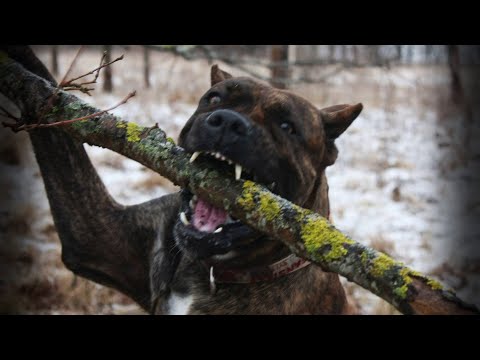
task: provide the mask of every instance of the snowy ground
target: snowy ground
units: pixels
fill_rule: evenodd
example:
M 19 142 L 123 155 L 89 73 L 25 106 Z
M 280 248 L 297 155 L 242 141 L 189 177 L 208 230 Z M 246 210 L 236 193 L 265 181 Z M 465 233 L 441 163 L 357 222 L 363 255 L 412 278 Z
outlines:
M 480 305 L 480 275 L 477 220 L 480 209 L 480 201 L 471 190 L 477 188 L 479 180 L 472 169 L 479 166 L 479 146 L 468 154 L 462 149 L 464 126 L 456 110 L 447 104 L 448 73 L 444 68 L 362 69 L 340 73 L 325 84 L 304 86 L 294 89 L 321 107 L 340 103 L 362 101 L 365 107 L 361 115 L 337 142 L 340 153 L 336 164 L 327 170 L 333 219 L 336 226 L 357 240 L 387 253 L 417 270 L 430 274 L 453 288 L 466 300 Z M 0 165 L 2 192 L 0 233 L 5 235 L 0 254 L 6 277 L 0 284 L 3 301 L 7 309 L 31 313 L 136 313 L 141 312 L 130 300 L 114 291 L 73 276 L 61 263 L 59 241 L 54 229 L 40 176 L 25 134 L 14 137 L 1 129 Z M 189 63 L 164 55 L 154 55 L 152 74 L 152 89 L 144 90 L 141 81 L 141 55 L 133 49 L 126 53 L 126 61 L 114 69 L 115 91 L 109 95 L 97 90 L 92 98 L 82 97 L 100 108 L 105 108 L 117 102 L 134 88 L 139 95 L 113 113 L 144 125 L 152 125 L 156 122 L 174 138 L 196 107 L 196 100 L 208 88 L 209 68 L 205 61 Z M 174 191 L 175 187 L 167 180 L 136 163 L 107 150 L 87 146 L 88 152 L 111 193 L 120 203 L 133 204 Z M 391 314 L 396 312 L 390 305 L 357 286 L 344 281 L 351 299 L 363 314 Z M 88 51 L 79 63 L 78 73 L 96 67 L 99 55 Z M 60 58 L 61 70 L 66 68 L 74 52 L 64 51 Z M 12 162 L 2 155 L 5 149 L 16 149 L 19 158 Z M 474 138 L 479 135 L 480 129 L 474 124 L 469 130 Z M 48 62 L 48 52 L 38 51 L 42 60 Z

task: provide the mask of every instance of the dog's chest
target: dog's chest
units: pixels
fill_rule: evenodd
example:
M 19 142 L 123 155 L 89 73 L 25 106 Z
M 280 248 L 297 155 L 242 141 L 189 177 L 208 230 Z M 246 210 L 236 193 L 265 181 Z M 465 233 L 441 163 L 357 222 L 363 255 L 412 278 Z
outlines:
M 167 315 L 187 315 L 190 309 L 193 302 L 193 295 L 189 294 L 181 294 L 173 291 L 170 295 L 167 301 Z

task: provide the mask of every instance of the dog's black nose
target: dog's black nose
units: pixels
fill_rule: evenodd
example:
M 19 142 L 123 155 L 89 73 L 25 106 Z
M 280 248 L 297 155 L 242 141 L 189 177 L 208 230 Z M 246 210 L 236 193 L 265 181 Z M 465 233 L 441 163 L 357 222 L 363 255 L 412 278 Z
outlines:
M 247 120 L 240 114 L 236 112 L 229 110 L 216 110 L 211 114 L 207 117 L 206 122 L 207 126 L 212 130 L 217 131 L 222 130 L 226 133 L 234 134 L 238 136 L 246 136 L 250 126 Z

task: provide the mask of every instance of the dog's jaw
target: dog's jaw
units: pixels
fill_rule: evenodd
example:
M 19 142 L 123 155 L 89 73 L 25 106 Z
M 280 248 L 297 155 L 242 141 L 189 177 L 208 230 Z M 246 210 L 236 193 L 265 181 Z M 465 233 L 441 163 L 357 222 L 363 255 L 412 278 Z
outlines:
M 174 227 L 174 236 L 178 246 L 188 257 L 196 259 L 207 259 L 215 256 L 224 255 L 230 252 L 230 256 L 223 256 L 212 258 L 220 261 L 230 259 L 237 255 L 237 252 L 231 253 L 232 250 L 244 247 L 259 238 L 261 234 L 237 220 L 233 221 L 229 215 L 225 216 L 227 223 L 218 224 L 217 231 L 210 227 L 209 232 L 205 231 L 205 227 L 197 228 L 194 224 L 198 226 L 199 220 L 194 217 L 197 215 L 194 211 L 198 206 L 193 199 L 194 197 L 187 189 L 181 190 L 182 202 L 177 220 Z M 195 200 L 198 202 L 202 200 Z

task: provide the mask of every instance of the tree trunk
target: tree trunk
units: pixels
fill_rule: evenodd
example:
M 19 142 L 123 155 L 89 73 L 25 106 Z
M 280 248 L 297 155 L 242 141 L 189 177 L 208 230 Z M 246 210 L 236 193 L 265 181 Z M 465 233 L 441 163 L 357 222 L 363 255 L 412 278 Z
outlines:
M 52 45 L 51 48 L 51 67 L 53 75 L 57 76 L 59 72 L 58 65 L 58 45 Z
M 110 93 L 113 91 L 112 74 L 112 66 L 108 66 L 103 69 L 104 82 L 103 85 L 103 91 Z M 111 60 L 111 52 L 112 46 L 110 45 L 104 45 L 104 51 L 106 52 L 106 56 L 104 62 L 108 64 Z
M 451 99 L 454 104 L 458 105 L 462 103 L 464 97 L 463 90 L 461 82 L 460 73 L 460 64 L 459 45 L 447 45 L 448 53 L 448 60 L 451 78 L 451 83 L 450 87 Z
M 402 63 L 402 45 L 397 45 L 395 46 L 396 50 L 396 57 L 397 65 L 401 65 Z
M 353 50 L 353 64 L 354 66 L 358 66 L 360 65 L 359 52 L 358 45 L 352 45 L 353 47 L 352 52 Z
M 264 187 L 249 181 L 234 181 L 232 174 L 221 173 L 210 160 L 202 159 L 190 164 L 188 154 L 180 148 L 158 127 L 147 128 L 123 121 L 110 114 L 104 114 L 87 121 L 81 121 L 59 128 L 31 130 L 31 135 L 64 131 L 77 139 L 79 145 L 84 142 L 113 150 L 143 164 L 219 207 L 224 208 L 235 217 L 256 229 L 285 243 L 294 253 L 319 265 L 326 271 L 335 272 L 358 284 L 381 297 L 406 314 L 478 314 L 478 310 L 462 301 L 436 281 L 412 270 L 384 254 L 354 241 L 343 234 L 317 213 L 301 208 L 270 192 Z M 54 86 L 28 71 L 4 53 L 0 52 L 0 91 L 27 114 L 44 114 L 43 120 L 51 122 L 85 116 L 99 111 L 70 94 L 60 90 L 52 107 L 43 100 L 57 91 Z M 105 244 L 95 239 L 118 229 L 114 236 L 121 236 L 126 230 L 130 239 L 133 229 L 125 229 L 125 215 L 115 217 L 116 211 L 123 211 L 119 207 L 110 215 L 110 226 L 96 229 L 92 240 L 107 248 L 103 255 L 90 261 L 98 261 L 116 251 L 123 251 L 125 245 Z M 123 284 L 123 292 L 141 291 L 130 284 L 139 274 L 132 274 L 130 263 L 126 272 L 124 261 L 117 265 L 120 269 L 104 269 L 109 275 L 106 282 L 118 286 Z M 93 280 L 99 273 L 91 270 L 86 272 Z M 80 192 L 73 189 L 64 196 L 74 196 Z M 61 171 L 55 158 L 50 162 Z M 108 252 L 108 246 L 116 246 L 114 251 Z M 126 240 L 128 245 L 133 246 L 132 240 Z M 121 274 L 127 278 L 114 279 Z M 116 219 L 123 219 L 117 224 L 112 221 Z M 134 295 L 138 302 L 143 298 Z M 64 166 L 70 166 L 67 158 Z M 82 236 L 87 237 L 89 233 L 85 231 Z M 117 255 L 112 261 L 122 257 Z M 63 234 L 62 238 L 71 235 Z M 81 244 L 86 243 L 83 237 Z M 89 181 L 86 177 L 81 181 Z
M 147 89 L 150 88 L 150 49 L 147 47 L 143 47 L 143 52 L 144 72 L 144 82 L 145 86 Z
M 272 45 L 271 52 L 271 84 L 275 87 L 281 89 L 285 89 L 289 78 L 288 71 L 288 53 L 289 45 Z
M 340 45 L 341 47 L 341 60 L 344 65 L 349 63 L 348 62 L 347 52 L 348 48 L 347 45 Z
M 465 93 L 461 77 L 461 73 L 460 52 L 459 45 L 447 45 L 448 57 L 448 61 L 451 77 L 450 93 L 452 102 L 462 110 L 463 114 L 463 120 L 465 125 L 464 140 L 464 149 L 466 150 L 466 154 L 469 154 L 471 145 L 471 135 L 472 133 L 471 128 L 473 124 L 473 119 L 472 108 L 469 100 Z

